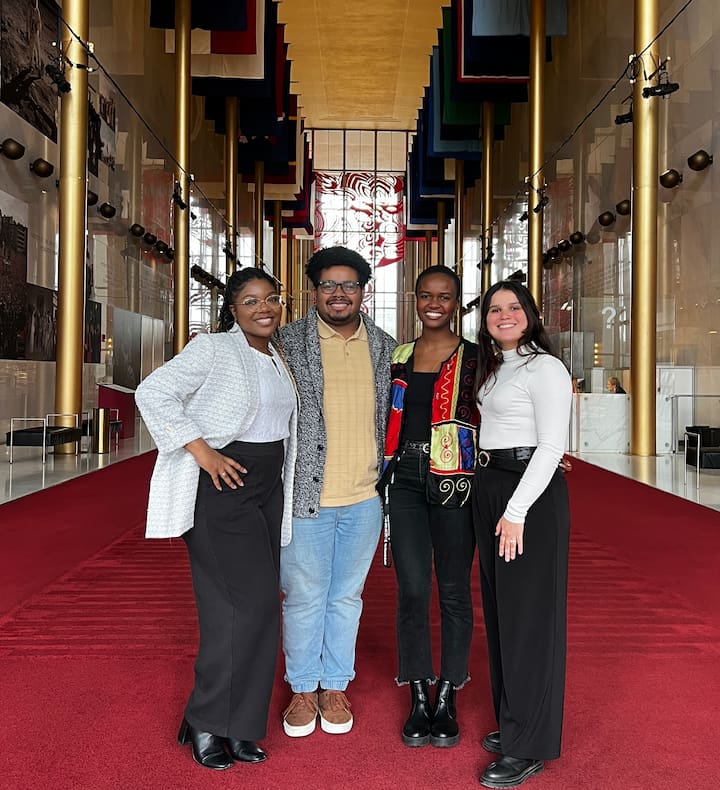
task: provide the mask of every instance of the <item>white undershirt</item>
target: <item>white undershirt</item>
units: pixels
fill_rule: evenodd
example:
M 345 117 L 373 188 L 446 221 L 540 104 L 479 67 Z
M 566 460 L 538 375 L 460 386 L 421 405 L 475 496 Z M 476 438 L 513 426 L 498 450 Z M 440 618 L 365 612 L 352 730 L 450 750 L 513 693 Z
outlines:
M 487 450 L 520 447 L 537 447 L 506 508 L 504 517 L 515 523 L 524 523 L 527 512 L 545 489 L 557 468 L 566 447 L 572 396 L 571 379 L 562 362 L 549 354 L 523 355 L 516 350 L 503 351 L 503 362 L 494 375 L 479 389 L 478 402 L 481 418 L 479 437 L 479 447 Z
M 257 413 L 252 423 L 242 435 L 236 438 L 240 441 L 256 443 L 279 441 L 289 437 L 291 413 L 296 406 L 296 395 L 283 361 L 273 352 L 270 356 L 255 349 L 251 349 L 256 357 L 260 390 L 259 405 Z

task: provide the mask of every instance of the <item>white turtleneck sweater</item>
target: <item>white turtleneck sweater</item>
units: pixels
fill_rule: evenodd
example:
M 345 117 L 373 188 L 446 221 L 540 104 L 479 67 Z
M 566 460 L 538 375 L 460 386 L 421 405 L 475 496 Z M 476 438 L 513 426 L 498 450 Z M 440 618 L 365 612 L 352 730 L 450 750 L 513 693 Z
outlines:
M 571 378 L 563 363 L 555 357 L 542 353 L 535 356 L 523 355 L 516 350 L 503 351 L 503 361 L 496 373 L 479 389 L 478 402 L 481 418 L 478 447 L 487 450 L 520 447 L 537 447 L 506 507 L 504 518 L 516 523 L 524 523 L 528 510 L 546 488 L 558 466 L 566 447 L 572 396 Z

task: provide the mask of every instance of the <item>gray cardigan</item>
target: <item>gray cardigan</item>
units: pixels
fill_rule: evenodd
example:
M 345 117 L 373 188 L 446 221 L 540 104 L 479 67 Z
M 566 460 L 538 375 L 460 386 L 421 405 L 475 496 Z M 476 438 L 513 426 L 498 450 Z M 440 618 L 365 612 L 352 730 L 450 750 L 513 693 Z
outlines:
M 149 375 L 136 389 L 135 399 L 144 421 L 158 448 L 158 454 L 151 481 L 146 528 L 146 538 L 178 537 L 193 526 L 194 509 L 200 469 L 192 455 L 183 446 L 201 436 L 213 449 L 220 449 L 233 441 L 250 426 L 257 412 L 259 392 L 257 363 L 242 331 L 235 323 L 227 333 L 197 335 L 179 354 Z M 281 543 L 287 545 L 291 538 L 293 476 L 295 464 L 297 409 L 291 418 L 290 437 L 286 442 L 285 465 L 283 477 L 284 503 Z
M 293 516 L 300 518 L 318 518 L 326 454 L 326 431 L 323 414 L 324 377 L 317 323 L 317 310 L 313 305 L 304 318 L 280 328 L 280 338 L 286 359 L 295 379 L 300 399 L 300 410 L 298 418 L 298 445 L 293 502 Z M 390 365 L 392 352 L 398 343 L 381 329 L 366 314 L 360 313 L 368 334 L 369 347 L 375 382 L 376 406 L 376 437 L 378 456 L 378 470 L 382 469 L 385 434 L 390 402 Z

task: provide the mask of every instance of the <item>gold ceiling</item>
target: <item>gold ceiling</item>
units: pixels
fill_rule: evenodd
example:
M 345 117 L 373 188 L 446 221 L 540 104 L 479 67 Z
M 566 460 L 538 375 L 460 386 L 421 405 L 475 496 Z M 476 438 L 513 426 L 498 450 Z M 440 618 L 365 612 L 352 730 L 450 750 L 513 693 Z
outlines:
M 429 82 L 429 58 L 432 48 L 437 42 L 437 31 L 442 25 L 441 9 L 449 0 L 285 0 L 281 0 L 278 9 L 279 22 L 285 23 L 285 41 L 289 43 L 289 58 L 291 62 L 291 91 L 299 96 L 300 112 L 307 128 L 326 129 L 398 130 L 414 129 L 418 110 L 422 104 L 423 89 Z

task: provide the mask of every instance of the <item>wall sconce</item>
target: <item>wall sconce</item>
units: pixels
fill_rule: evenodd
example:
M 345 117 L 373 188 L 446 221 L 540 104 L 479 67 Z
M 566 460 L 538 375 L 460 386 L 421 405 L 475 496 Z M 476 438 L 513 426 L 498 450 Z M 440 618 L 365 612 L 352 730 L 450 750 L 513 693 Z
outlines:
M 167 259 L 171 263 L 174 259 L 175 252 L 173 248 L 168 248 L 168 249 L 164 254 Z
M 42 158 L 38 158 L 29 164 L 29 170 L 41 178 L 46 178 L 52 175 L 54 171 L 54 165 Z
M 700 149 L 693 154 L 687 159 L 687 163 L 690 169 L 697 172 L 704 170 L 711 164 L 713 163 L 713 156 L 703 149 Z
M 143 239 L 144 243 L 150 246 L 154 246 L 158 239 L 156 235 L 148 231 L 144 234 Z
M 585 236 L 583 232 L 577 230 L 569 236 L 569 241 L 574 245 L 578 245 L 582 244 L 585 240 Z
M 116 212 L 116 208 L 110 204 L 105 202 L 98 207 L 98 211 L 104 218 L 109 219 L 115 216 Z
M 87 202 L 88 206 L 93 206 L 97 204 L 99 198 L 97 194 L 93 191 L 89 190 L 87 194 Z
M 566 239 L 562 239 L 557 246 L 561 253 L 566 253 L 570 250 L 571 246 L 570 241 Z
M 659 177 L 659 181 L 661 186 L 667 189 L 671 189 L 676 187 L 683 181 L 683 177 L 681 173 L 675 169 L 672 168 L 662 173 Z
M 550 270 L 553 266 L 553 262 L 550 258 L 549 254 L 547 251 L 543 253 L 542 260 L 542 264 L 543 268 Z
M 155 249 L 157 250 L 158 254 L 162 255 L 166 254 L 169 249 L 169 245 L 165 242 L 159 239 L 155 244 Z
M 22 144 L 11 138 L 6 138 L 0 145 L 0 153 L 10 160 L 19 160 L 25 154 L 25 148 Z
M 629 215 L 631 212 L 631 201 L 628 199 L 624 199 L 617 204 L 616 205 L 616 211 L 618 215 L 625 216 Z
M 603 227 L 608 227 L 614 223 L 616 218 L 614 214 L 610 211 L 605 211 L 598 216 L 598 223 Z
M 134 224 L 130 226 L 129 231 L 134 237 L 139 238 L 144 235 L 145 231 L 144 227 L 138 223 L 134 223 Z
M 550 248 L 549 247 L 548 253 L 549 259 L 553 261 L 557 259 L 559 255 L 559 252 L 558 247 L 554 246 Z

